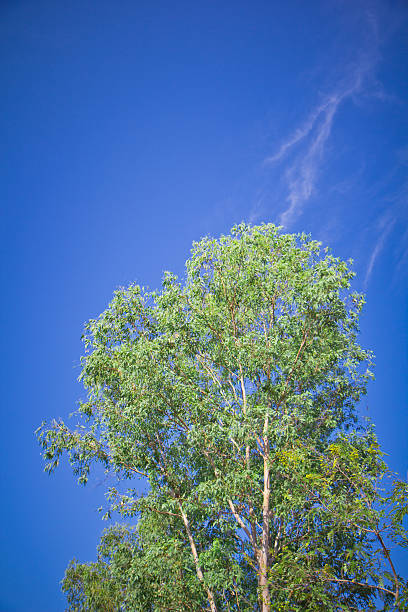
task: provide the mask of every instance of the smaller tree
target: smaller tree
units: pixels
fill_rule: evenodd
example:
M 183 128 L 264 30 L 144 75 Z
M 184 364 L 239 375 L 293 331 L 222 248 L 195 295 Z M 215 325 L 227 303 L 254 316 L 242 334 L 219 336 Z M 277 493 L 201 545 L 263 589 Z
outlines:
M 292 495 L 294 500 L 302 497 L 307 500 L 298 514 L 295 501 L 293 517 L 297 517 L 293 524 L 296 535 L 283 545 L 281 563 L 273 568 L 275 597 L 282 600 L 280 610 L 317 609 L 322 602 L 328 609 L 345 610 L 377 609 L 378 602 L 382 602 L 382 610 L 408 610 L 407 584 L 396 570 L 389 547 L 391 543 L 408 549 L 408 535 L 403 523 L 408 511 L 408 485 L 394 477 L 387 467 L 372 428 L 364 432 L 338 435 L 323 453 L 305 441 L 298 441 L 280 457 L 283 472 L 292 483 Z M 332 609 L 334 596 L 340 605 Z M 292 607 L 295 600 L 298 607 Z

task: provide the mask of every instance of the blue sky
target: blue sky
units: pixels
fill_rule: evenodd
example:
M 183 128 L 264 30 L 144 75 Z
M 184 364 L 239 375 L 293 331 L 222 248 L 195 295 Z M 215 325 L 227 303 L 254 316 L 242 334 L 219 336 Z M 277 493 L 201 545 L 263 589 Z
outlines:
M 355 287 L 368 295 L 361 327 L 361 343 L 376 352 L 376 378 L 360 410 L 372 418 L 391 467 L 407 479 L 407 358 L 408 162 L 406 85 L 408 81 L 407 4 L 401 1 L 216 1 L 197 2 L 133 1 L 113 2 L 4 0 L 0 6 L 1 152 L 2 253 L 3 389 L 1 544 L 3 584 L 0 595 L 1 612 L 56 612 L 65 608 L 58 584 L 71 557 L 92 561 L 103 524 L 95 509 L 103 503 L 104 479 L 99 473 L 86 488 L 80 488 L 66 466 L 50 478 L 45 475 L 33 432 L 43 419 L 69 416 L 84 393 L 77 381 L 83 322 L 104 310 L 115 288 L 133 281 L 156 288 L 165 269 L 181 274 L 192 242 L 207 234 L 218 236 L 239 221 L 280 223 L 289 231 L 306 231 L 332 247 L 334 254 L 355 260 Z

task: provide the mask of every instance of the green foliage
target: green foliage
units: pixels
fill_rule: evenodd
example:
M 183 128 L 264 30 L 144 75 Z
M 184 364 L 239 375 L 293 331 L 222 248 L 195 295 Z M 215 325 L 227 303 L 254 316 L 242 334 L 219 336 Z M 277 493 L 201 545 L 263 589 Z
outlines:
M 71 430 L 62 421 L 42 426 L 38 433 L 50 473 L 66 451 L 80 483 L 86 483 L 93 463 L 100 462 L 120 483 L 108 492 L 109 514 L 116 511 L 136 528 L 113 528 L 104 533 L 96 564 L 71 563 L 62 584 L 71 610 L 332 610 L 407 609 L 405 582 L 396 572 L 387 543 L 407 545 L 403 522 L 407 511 L 407 486 L 398 480 L 386 492 L 388 473 L 372 429 L 363 430 L 356 420 L 356 407 L 370 379 L 371 354 L 357 345 L 358 317 L 365 300 L 349 290 L 353 273 L 348 266 L 304 235 L 284 235 L 273 224 L 252 228 L 242 224 L 218 240 L 206 239 L 194 244 L 184 283 L 166 272 L 161 292 L 148 292 L 135 285 L 117 291 L 107 310 L 85 327 L 81 380 L 89 395 L 78 411 L 84 422 Z M 122 483 L 134 479 L 140 479 L 124 495 Z M 140 495 L 140 481 L 148 483 L 148 494 Z

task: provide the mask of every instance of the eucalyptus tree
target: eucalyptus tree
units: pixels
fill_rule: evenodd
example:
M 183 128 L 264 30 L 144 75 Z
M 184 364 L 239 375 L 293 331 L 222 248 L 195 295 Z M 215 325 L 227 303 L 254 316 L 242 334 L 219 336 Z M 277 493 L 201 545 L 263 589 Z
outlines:
M 166 272 L 160 292 L 147 292 L 137 285 L 118 290 L 106 311 L 86 325 L 81 378 L 88 394 L 79 411 L 84 422 L 70 429 L 61 421 L 42 426 L 38 432 L 49 471 L 53 471 L 65 450 L 81 483 L 87 482 L 92 463 L 99 462 L 116 475 L 119 484 L 108 491 L 110 509 L 136 525 L 136 530 L 110 529 L 104 536 L 96 565 L 70 564 L 63 583 L 72 609 L 185 610 L 363 610 L 374 609 L 381 599 L 383 609 L 405 609 L 406 586 L 395 567 L 387 542 L 392 538 L 399 544 L 407 544 L 402 522 L 406 506 L 406 487 L 397 480 L 387 499 L 378 484 L 388 473 L 372 429 L 358 431 L 356 407 L 371 377 L 371 354 L 357 343 L 358 319 L 364 299 L 349 289 L 353 274 L 348 263 L 334 257 L 306 235 L 283 234 L 273 225 L 251 227 L 241 224 L 218 240 L 206 238 L 194 244 L 183 281 Z M 136 483 L 124 493 L 123 483 L 134 479 Z M 148 493 L 141 494 L 141 482 L 148 483 Z M 106 604 L 95 603 L 100 595 Z

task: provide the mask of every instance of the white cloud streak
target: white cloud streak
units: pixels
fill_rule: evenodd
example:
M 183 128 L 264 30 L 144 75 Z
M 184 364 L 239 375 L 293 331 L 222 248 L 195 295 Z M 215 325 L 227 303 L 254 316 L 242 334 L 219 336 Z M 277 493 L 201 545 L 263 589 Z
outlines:
M 351 85 L 342 84 L 316 108 L 312 111 L 302 127 L 297 129 L 289 139 L 281 145 L 277 153 L 265 159 L 265 164 L 273 164 L 282 161 L 284 157 L 288 155 L 293 148 L 304 141 L 305 145 L 304 149 L 292 162 L 287 168 L 285 174 L 288 194 L 286 200 L 288 205 L 280 217 L 280 223 L 287 228 L 302 213 L 304 206 L 313 194 L 319 173 L 320 166 L 324 155 L 327 142 L 331 134 L 335 116 L 339 108 L 344 101 L 356 95 L 360 92 L 364 78 L 371 68 L 371 62 L 367 62 L 367 58 L 359 64 Z
M 256 200 L 252 207 L 251 212 L 249 218 L 249 224 L 252 224 L 256 222 L 263 215 L 264 211 L 264 200 L 263 196 L 259 196 Z
M 395 223 L 395 219 L 388 219 L 383 222 L 383 228 L 372 251 L 367 267 L 366 273 L 364 281 L 364 289 L 366 290 L 371 276 L 373 271 L 374 266 L 378 257 L 383 249 L 387 238 L 393 228 Z
M 301 156 L 288 168 L 286 173 L 288 189 L 287 201 L 289 205 L 281 215 L 280 222 L 285 227 L 289 226 L 294 219 L 301 213 L 304 203 L 309 200 L 314 190 L 320 162 L 324 152 L 325 145 L 330 135 L 335 114 L 341 101 L 340 97 L 336 96 L 331 98 L 319 111 L 314 123 L 318 120 L 318 116 L 322 113 L 323 119 L 318 124 L 310 141 L 305 153 Z
M 363 9 L 366 26 L 366 38 L 364 48 L 353 66 L 349 66 L 346 77 L 337 84 L 329 95 L 312 110 L 307 118 L 279 148 L 275 153 L 264 160 L 264 165 L 282 164 L 288 156 L 289 161 L 284 172 L 287 194 L 286 198 L 287 206 L 280 216 L 280 224 L 286 227 L 290 226 L 301 213 L 315 191 L 320 169 L 325 153 L 327 144 L 332 132 L 335 117 L 339 109 L 344 102 L 351 99 L 356 103 L 360 96 L 365 93 L 370 96 L 384 95 L 381 84 L 374 77 L 374 69 L 379 59 L 379 48 L 378 19 L 373 6 L 369 2 Z
M 277 153 L 265 159 L 265 164 L 273 163 L 281 160 L 289 149 L 309 135 L 315 124 L 318 118 L 326 109 L 330 101 L 327 100 L 311 113 L 303 126 L 297 129 L 291 137 L 284 143 L 281 146 Z
M 343 73 L 344 78 L 339 80 L 327 95 L 321 98 L 308 115 L 276 150 L 273 154 L 264 159 L 263 166 L 269 169 L 272 177 L 279 173 L 282 178 L 274 187 L 275 194 L 283 189 L 282 197 L 285 204 L 279 216 L 279 224 L 288 229 L 303 212 L 316 192 L 322 167 L 338 113 L 344 103 L 350 102 L 361 107 L 368 98 L 376 98 L 381 100 L 402 103 L 397 97 L 384 91 L 383 84 L 376 78 L 375 70 L 381 58 L 380 49 L 385 40 L 391 36 L 394 29 L 399 29 L 402 17 L 400 8 L 393 15 L 384 4 L 375 0 L 361 0 L 359 7 L 361 12 L 355 23 L 359 22 L 360 40 L 360 52 L 355 53 L 355 62 L 347 64 Z M 372 249 L 369 255 L 363 287 L 367 287 L 376 265 L 391 232 L 395 229 L 397 234 L 403 234 L 398 238 L 397 269 L 402 267 L 408 259 L 408 230 L 400 232 L 407 224 L 407 190 L 403 189 L 392 198 L 387 198 L 387 211 L 384 216 L 384 209 L 374 228 L 372 224 L 366 230 L 375 231 Z M 252 208 L 252 219 L 257 218 L 263 207 L 258 200 Z M 349 176 L 340 186 L 346 187 L 352 183 Z M 378 202 L 380 188 L 373 195 Z M 331 217 L 331 223 L 335 225 L 335 220 Z M 333 73 L 340 67 L 334 66 Z M 384 183 L 389 184 L 389 177 Z

